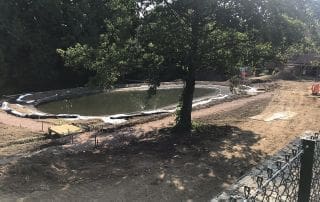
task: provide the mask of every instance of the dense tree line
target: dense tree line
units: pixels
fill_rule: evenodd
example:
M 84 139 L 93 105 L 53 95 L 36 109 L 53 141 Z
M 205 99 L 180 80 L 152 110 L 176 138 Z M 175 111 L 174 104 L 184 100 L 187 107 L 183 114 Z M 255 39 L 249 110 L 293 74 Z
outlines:
M 191 109 L 196 75 L 200 71 L 209 69 L 227 78 L 236 74 L 238 66 L 261 66 L 266 61 L 274 60 L 284 61 L 293 54 L 316 51 L 319 44 L 319 3 L 315 0 L 148 0 L 14 0 L 0 2 L 0 87 L 14 91 L 67 87 L 89 83 L 95 86 L 110 87 L 116 82 L 136 79 L 148 81 L 153 91 L 162 80 L 182 79 L 185 83 L 177 118 L 177 129 L 191 130 Z
M 84 84 L 90 72 L 80 71 L 65 68 L 63 60 L 56 53 L 56 48 L 66 48 L 77 43 L 83 43 L 93 45 L 98 43 L 99 35 L 105 32 L 104 20 L 107 18 L 108 11 L 104 5 L 105 1 L 85 0 L 80 1 L 64 0 L 11 0 L 9 1 L 0 1 L 0 85 L 2 93 L 11 93 L 32 90 L 38 90 L 54 88 L 59 88 Z

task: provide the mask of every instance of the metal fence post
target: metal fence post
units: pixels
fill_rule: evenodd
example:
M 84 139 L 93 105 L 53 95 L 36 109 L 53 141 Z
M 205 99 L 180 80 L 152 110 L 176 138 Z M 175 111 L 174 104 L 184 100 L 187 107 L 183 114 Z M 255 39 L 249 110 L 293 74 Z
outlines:
M 314 152 L 315 150 L 315 141 L 310 139 L 304 138 L 306 139 L 302 139 L 303 153 L 301 157 L 300 182 L 299 180 L 298 202 L 308 202 L 310 198 L 311 188 L 312 179 L 313 173 Z

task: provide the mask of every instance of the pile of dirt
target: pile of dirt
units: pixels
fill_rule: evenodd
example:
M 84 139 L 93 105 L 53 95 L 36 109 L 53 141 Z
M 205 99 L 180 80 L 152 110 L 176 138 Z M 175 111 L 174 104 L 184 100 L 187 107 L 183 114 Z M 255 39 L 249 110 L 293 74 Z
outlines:
M 293 81 L 298 79 L 298 77 L 294 74 L 293 70 L 289 69 L 288 69 L 281 71 L 277 73 L 273 76 L 274 79 L 285 80 Z

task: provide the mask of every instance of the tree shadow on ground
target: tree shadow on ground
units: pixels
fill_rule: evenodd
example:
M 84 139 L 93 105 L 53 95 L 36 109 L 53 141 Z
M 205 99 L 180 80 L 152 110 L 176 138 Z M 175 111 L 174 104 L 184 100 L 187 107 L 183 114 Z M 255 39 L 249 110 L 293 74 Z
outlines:
M 76 153 L 67 152 L 60 147 L 53 147 L 45 151 L 27 158 L 23 158 L 9 165 L 0 180 L 0 194 L 9 198 L 25 197 L 31 200 L 37 199 L 64 200 L 71 198 L 75 200 L 81 200 L 108 199 L 108 201 L 183 201 L 187 200 L 200 201 L 207 201 L 227 187 L 267 155 L 251 148 L 260 140 L 260 136 L 249 131 L 244 131 L 236 127 L 224 125 L 200 125 L 190 134 L 173 134 L 170 128 L 144 134 L 140 131 L 126 130 L 118 131 L 111 141 L 100 143 L 105 146 L 95 150 Z M 141 133 L 140 138 L 131 134 Z

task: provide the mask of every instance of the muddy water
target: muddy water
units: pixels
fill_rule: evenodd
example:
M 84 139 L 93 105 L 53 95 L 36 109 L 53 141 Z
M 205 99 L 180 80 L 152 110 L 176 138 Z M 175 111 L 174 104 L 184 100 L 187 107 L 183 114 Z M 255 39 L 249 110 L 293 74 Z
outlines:
M 78 114 L 86 116 L 124 114 L 148 110 L 153 110 L 161 108 L 178 103 L 179 97 L 181 95 L 182 89 L 180 88 L 176 88 L 172 89 L 159 89 L 155 95 L 151 96 L 145 91 L 138 90 L 132 91 L 118 91 L 87 96 L 72 99 L 56 101 L 41 105 L 38 107 L 41 111 L 54 114 Z M 218 89 L 210 88 L 196 88 L 194 95 L 195 98 L 197 98 L 216 95 L 219 92 Z

